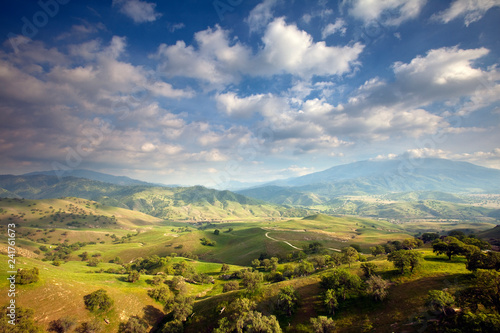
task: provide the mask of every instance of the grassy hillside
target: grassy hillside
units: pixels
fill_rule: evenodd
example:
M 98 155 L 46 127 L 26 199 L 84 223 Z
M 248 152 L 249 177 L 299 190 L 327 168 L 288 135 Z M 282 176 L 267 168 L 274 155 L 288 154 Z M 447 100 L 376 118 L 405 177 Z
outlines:
M 376 273 L 391 282 L 388 298 L 382 302 L 378 303 L 366 297 L 345 302 L 333 317 L 338 333 L 357 333 L 362 332 L 364 323 L 367 319 L 373 326 L 372 332 L 427 332 L 426 320 L 438 318 L 427 313 L 426 298 L 430 290 L 441 290 L 447 288 L 452 292 L 469 283 L 470 272 L 465 269 L 464 258 L 457 258 L 450 261 L 443 257 L 438 257 L 429 249 L 420 249 L 424 259 L 421 266 L 412 274 L 398 275 L 392 264 L 388 262 L 386 256 L 372 257 L 368 261 L 376 266 Z M 271 284 L 266 284 L 256 297 L 259 304 L 258 309 L 265 314 L 272 314 L 275 307 L 277 295 L 280 289 L 286 286 L 293 286 L 298 292 L 302 300 L 295 314 L 290 317 L 280 317 L 281 328 L 288 327 L 290 332 L 310 332 L 309 318 L 328 315 L 321 298 L 322 290 L 319 283 L 322 276 L 329 274 L 332 269 L 327 269 L 309 276 Z M 195 304 L 194 310 L 197 314 L 197 319 L 193 318 L 187 326 L 185 332 L 190 333 L 208 333 L 212 331 L 219 317 L 214 310 L 221 302 L 226 302 L 237 295 L 222 294 L 199 301 Z M 355 263 L 350 269 L 345 265 L 340 266 L 361 277 L 360 263 Z M 297 325 L 301 325 L 302 330 L 297 329 Z
M 37 255 L 33 252 L 43 245 L 82 242 L 92 242 L 97 243 L 86 248 L 102 255 L 103 260 L 108 261 L 117 256 L 129 261 L 139 256 L 190 253 L 198 256 L 203 260 L 236 264 L 248 264 L 262 253 L 283 256 L 292 251 L 306 247 L 312 242 L 318 242 L 326 248 L 338 250 L 350 244 L 358 244 L 367 252 L 369 247 L 391 239 L 403 239 L 419 232 L 458 229 L 485 230 L 495 225 L 486 223 L 466 223 L 450 221 L 434 222 L 416 222 L 399 224 L 391 223 L 383 219 L 374 219 L 318 214 L 307 217 L 282 220 L 255 221 L 209 222 L 169 222 L 136 211 L 103 205 L 94 201 L 76 198 L 31 200 L 23 199 L 0 199 L 0 227 L 3 231 L 7 223 L 18 223 L 18 243 L 33 257 L 43 258 L 43 254 Z M 203 238 L 216 242 L 216 246 L 206 246 L 199 240 Z M 0 239 L 6 240 L 6 235 L 2 232 Z M 215 236 L 214 231 L 219 229 L 219 234 Z
M 305 217 L 277 221 L 213 222 L 168 222 L 135 211 L 106 206 L 94 201 L 76 198 L 38 200 L 4 199 L 0 200 L 0 232 L 6 245 L 6 224 L 16 222 L 17 268 L 39 268 L 41 280 L 33 284 L 17 286 L 17 305 L 34 309 L 37 322 L 46 329 L 50 321 L 66 316 L 76 317 L 80 323 L 95 318 L 103 322 L 106 317 L 110 323 L 104 326 L 105 332 L 116 332 L 118 325 L 132 316 L 144 317 L 151 328 L 161 320 L 166 320 L 163 306 L 147 295 L 158 272 L 168 272 L 160 276 L 167 281 L 173 280 L 172 269 L 176 264 L 185 262 L 199 274 L 203 273 L 214 278 L 213 282 L 195 283 L 188 281 L 186 295 L 195 297 L 194 314 L 186 323 L 185 332 L 211 332 L 218 321 L 221 301 L 229 302 L 239 295 L 250 297 L 243 289 L 223 293 L 223 286 L 227 281 L 219 277 L 223 263 L 230 264 L 228 275 L 250 266 L 253 259 L 275 257 L 282 258 L 277 271 L 284 272 L 286 265 L 296 268 L 300 265 L 299 260 L 286 263 L 292 253 L 297 254 L 312 243 L 320 243 L 325 254 L 334 255 L 342 248 L 352 244 L 359 245 L 366 256 L 370 246 L 411 237 L 411 232 L 405 224 L 399 225 L 383 220 L 318 214 Z M 370 262 L 375 264 L 377 273 L 391 282 L 389 298 L 380 304 L 363 297 L 343 303 L 334 317 L 339 332 L 359 332 L 361 323 L 368 318 L 378 332 L 409 330 L 407 324 L 415 323 L 415 317 L 426 316 L 425 298 L 429 290 L 449 287 L 450 282 L 461 286 L 467 279 L 464 258 L 455 258 L 451 261 L 434 255 L 430 249 L 422 249 L 425 260 L 420 268 L 412 274 L 400 276 L 385 256 L 369 257 Z M 258 293 L 251 296 L 258 304 L 258 310 L 267 316 L 276 312 L 276 295 L 281 287 L 292 285 L 301 296 L 302 301 L 293 317 L 278 315 L 282 329 L 291 326 L 291 332 L 301 332 L 299 326 L 309 327 L 309 318 L 326 314 L 322 302 L 319 281 L 332 268 L 312 270 L 312 274 L 277 283 L 265 282 Z M 138 260 L 153 256 L 168 257 L 168 268 L 163 266 L 144 273 L 136 283 L 126 282 L 127 274 L 115 274 L 109 270 L 123 270 L 122 264 L 112 262 L 118 257 L 126 268 Z M 84 308 L 83 296 L 100 288 L 104 288 L 115 301 L 113 309 L 105 313 L 94 315 Z M 0 305 L 8 301 L 6 276 L 8 259 L 6 246 L 1 246 L 0 259 Z M 67 249 L 59 266 L 55 266 L 53 256 Z M 85 256 L 100 260 L 96 267 L 88 267 L 89 261 L 82 261 Z M 352 267 L 342 266 L 361 276 L 360 264 L 356 263 Z M 207 239 L 213 246 L 203 244 Z M 213 197 L 214 203 L 220 199 Z
M 139 212 L 121 208 L 103 205 L 95 201 L 69 197 L 71 198 L 57 199 L 31 200 L 25 199 L 0 198 L 0 221 L 12 221 L 31 226 L 41 225 L 54 227 L 59 226 L 74 226 L 90 228 L 101 228 L 109 226 L 113 229 L 120 228 L 131 228 L 141 225 L 156 224 L 163 220 L 158 218 Z
M 120 322 L 124 322 L 131 316 L 145 317 L 151 327 L 164 317 L 163 305 L 151 299 L 147 294 L 147 290 L 154 287 L 150 284 L 154 276 L 143 274 L 137 283 L 125 283 L 123 275 L 99 273 L 100 269 L 119 268 L 114 264 L 102 264 L 96 268 L 88 268 L 84 262 L 71 261 L 58 267 L 34 259 L 22 258 L 18 267 L 23 268 L 39 267 L 41 280 L 33 285 L 18 286 L 17 303 L 21 306 L 35 309 L 35 318 L 40 326 L 46 327 L 50 321 L 69 315 L 77 318 L 80 323 L 96 317 L 84 308 L 83 296 L 100 288 L 104 288 L 114 300 L 114 307 L 108 312 L 97 316 L 102 322 L 105 317 L 111 323 L 104 326 L 106 332 L 115 332 Z M 424 261 L 417 271 L 400 276 L 385 256 L 370 257 L 369 262 L 376 265 L 376 273 L 391 282 L 387 299 L 382 302 L 376 302 L 366 297 L 358 298 L 344 302 L 333 317 L 339 332 L 361 332 L 363 323 L 368 320 L 374 327 L 373 332 L 403 331 L 414 332 L 425 332 L 425 320 L 436 318 L 428 315 L 425 303 L 428 291 L 445 289 L 454 291 L 468 284 L 470 274 L 465 268 L 464 259 L 459 257 L 450 261 L 443 256 L 435 256 L 430 249 L 421 249 Z M 329 274 L 331 269 L 320 270 L 312 275 L 276 283 L 265 283 L 253 298 L 258 304 L 258 310 L 265 314 L 275 313 L 276 296 L 280 289 L 286 286 L 293 286 L 298 292 L 302 301 L 292 317 L 279 316 L 281 328 L 290 327 L 292 332 L 300 332 L 297 327 L 309 327 L 309 318 L 327 314 L 321 299 L 322 290 L 319 285 L 321 276 Z M 215 284 L 187 284 L 187 294 L 196 298 L 193 310 L 195 315 L 189 319 L 185 327 L 185 332 L 209 333 L 216 327 L 222 302 L 228 302 L 239 296 L 248 296 L 243 290 L 223 293 L 222 288 L 225 281 L 218 279 L 222 265 L 186 260 L 199 272 L 207 273 L 215 278 Z M 347 265 L 340 266 L 361 277 L 360 263 L 354 263 L 350 269 Z M 7 257 L 0 254 L 0 270 L 5 273 Z M 7 286 L 6 279 L 1 275 L 0 290 L 6 291 Z M 5 304 L 7 292 L 0 292 L 0 302 Z M 234 272 L 244 267 L 230 266 L 230 272 Z M 166 275 L 165 280 L 171 280 L 172 276 Z M 187 259 L 176 258 L 177 263 Z M 279 265 L 278 270 L 283 270 L 284 265 Z
M 421 191 L 375 195 L 357 194 L 351 191 L 349 195 L 332 196 L 321 192 L 313 191 L 298 191 L 293 188 L 286 188 L 275 186 L 240 191 L 242 194 L 280 204 L 292 205 L 321 211 L 330 214 L 342 214 L 393 219 L 417 219 L 428 218 L 493 221 L 499 218 L 499 195 L 492 194 L 479 196 L 469 195 L 458 195 L 435 191 Z
M 71 316 L 76 318 L 81 322 L 90 320 L 95 316 L 84 308 L 83 296 L 102 288 L 106 290 L 108 294 L 114 301 L 114 308 L 110 311 L 98 316 L 101 321 L 105 318 L 109 319 L 110 324 L 105 326 L 105 332 L 116 332 L 120 322 L 125 321 L 132 316 L 146 317 L 151 327 L 163 317 L 163 305 L 153 300 L 146 292 L 152 288 L 150 282 L 154 276 L 150 275 L 142 275 L 138 282 L 130 283 L 125 281 L 125 275 L 110 274 L 101 272 L 110 268 L 116 269 L 122 267 L 116 264 L 102 263 L 96 268 L 88 267 L 86 262 L 78 261 L 71 261 L 58 267 L 53 266 L 50 263 L 28 258 L 21 258 L 16 268 L 30 268 L 37 267 L 40 271 L 40 279 L 37 283 L 25 286 L 17 286 L 18 292 L 16 296 L 17 305 L 35 309 L 35 318 L 42 326 L 47 327 L 50 321 L 66 316 Z M 201 297 L 215 290 L 221 289 L 219 280 L 215 284 L 197 285 L 187 283 L 187 296 Z M 197 271 L 212 274 L 220 272 L 221 264 L 213 264 L 196 262 L 186 259 L 180 259 L 176 261 L 186 261 L 193 265 Z M 0 286 L 0 290 L 7 290 L 7 281 L 3 273 L 7 271 L 7 256 L 0 254 L 0 268 L 2 272 Z M 0 296 L 0 304 L 4 304 L 8 301 L 7 292 L 3 292 Z M 232 266 L 233 270 L 239 269 L 239 266 Z M 173 276 L 166 276 L 167 281 Z
M 354 197 L 350 197 L 338 198 L 323 206 L 326 210 L 340 214 L 344 214 L 396 219 L 435 218 L 466 220 L 471 220 L 480 219 L 494 221 L 489 215 L 493 210 L 489 208 L 472 205 L 455 203 L 451 202 L 434 200 L 402 201 L 388 200 L 384 198 L 372 197 Z
M 477 237 L 487 241 L 489 242 L 496 247 L 497 251 L 500 247 L 500 225 L 498 225 L 493 228 L 488 230 L 483 231 L 477 234 Z
M 493 227 L 493 224 L 467 224 L 456 222 L 441 223 L 425 222 L 399 224 L 391 223 L 383 219 L 332 216 L 321 214 L 314 215 L 301 219 L 297 218 L 284 220 L 216 222 L 169 222 L 135 211 L 103 205 L 94 201 L 75 198 L 60 199 L 30 200 L 24 199 L 1 199 L 0 204 L 0 228 L 4 228 L 6 224 L 14 222 L 18 224 L 19 244 L 33 257 L 43 258 L 43 254 L 37 255 L 33 252 L 43 245 L 82 242 L 93 242 L 97 244 L 87 246 L 85 250 L 101 254 L 103 260 L 108 261 L 119 255 L 128 262 L 139 256 L 191 253 L 198 256 L 203 260 L 236 264 L 248 264 L 262 253 L 283 256 L 292 251 L 306 247 L 312 242 L 318 242 L 326 248 L 338 250 L 350 244 L 358 244 L 367 252 L 369 247 L 391 239 L 404 239 L 418 232 L 473 228 L 486 229 Z M 205 246 L 199 239 L 206 238 L 216 243 L 216 246 Z M 7 236 L 3 232 L 0 238 L 5 240 Z M 219 234 L 215 236 L 214 231 L 219 229 Z
M 265 217 L 276 218 L 307 215 L 307 209 L 287 207 L 248 198 L 242 195 L 227 191 L 219 191 L 205 188 L 201 186 L 189 187 L 179 187 L 129 186 L 122 186 L 86 179 L 71 177 L 66 177 L 61 180 L 54 176 L 39 175 L 31 176 L 0 176 L 0 189 L 6 196 L 34 199 L 48 199 L 66 197 L 78 197 L 99 202 L 106 205 L 120 207 L 139 211 L 159 218 L 173 220 L 211 220 L 252 219 Z
M 217 220 L 254 219 L 263 217 L 276 218 L 295 216 L 304 216 L 308 211 L 304 209 L 280 206 L 270 204 L 227 191 L 219 191 L 198 186 L 187 188 L 145 188 L 130 194 L 128 193 L 112 197 L 100 198 L 99 201 L 112 205 L 118 205 L 143 212 L 150 215 L 170 220 Z

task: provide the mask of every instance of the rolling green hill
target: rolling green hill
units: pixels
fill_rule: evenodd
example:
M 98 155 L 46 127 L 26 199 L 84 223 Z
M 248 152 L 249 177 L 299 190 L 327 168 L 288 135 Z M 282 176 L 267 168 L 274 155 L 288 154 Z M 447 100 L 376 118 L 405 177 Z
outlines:
M 137 257 L 155 254 L 166 255 L 172 253 L 190 253 L 208 261 L 236 264 L 248 264 L 262 253 L 284 256 L 289 252 L 306 247 L 312 242 L 319 242 L 326 248 L 340 249 L 351 243 L 357 243 L 365 250 L 385 239 L 403 239 L 409 237 L 412 231 L 386 221 L 348 217 L 337 217 L 320 214 L 301 219 L 294 219 L 270 221 L 220 222 L 168 222 L 137 211 L 103 205 L 94 201 L 76 198 L 32 200 L 24 199 L 0 199 L 0 229 L 4 229 L 9 222 L 18 224 L 19 245 L 33 257 L 39 257 L 33 253 L 42 245 L 82 242 L 92 242 L 97 244 L 87 246 L 88 249 L 98 251 L 106 261 L 118 256 L 129 261 Z M 217 246 L 204 246 L 200 241 L 203 237 L 215 242 Z M 0 240 L 6 240 L 5 233 L 1 233 Z M 219 235 L 213 234 L 216 229 L 220 231 Z
M 500 246 L 500 225 L 497 225 L 497 226 L 491 229 L 483 231 L 477 234 L 477 237 L 485 240 L 497 246 Z
M 155 288 L 154 280 L 172 281 L 174 265 L 179 264 L 190 266 L 197 274 L 206 274 L 214 280 L 200 283 L 186 279 L 184 294 L 195 298 L 194 313 L 185 324 L 185 332 L 212 332 L 219 319 L 221 306 L 238 296 L 252 297 L 258 304 L 258 309 L 267 315 L 275 313 L 276 296 L 280 288 L 290 285 L 297 289 L 302 298 L 296 314 L 289 318 L 278 316 L 282 329 L 289 325 L 298 331 L 300 325 L 309 325 L 309 318 L 325 314 L 319 282 L 323 274 L 328 274 L 332 267 L 316 268 L 307 276 L 298 276 L 278 283 L 272 279 L 273 273 L 259 267 L 267 277 L 258 293 L 252 296 L 243 289 L 241 276 L 232 279 L 239 283 L 239 290 L 223 292 L 223 286 L 229 281 L 220 276 L 223 262 L 230 265 L 226 276 L 249 267 L 255 258 L 281 257 L 277 270 L 283 273 L 286 266 L 296 269 L 302 261 L 292 259 L 313 243 L 319 243 L 322 253 L 331 257 L 344 247 L 355 244 L 367 255 L 371 246 L 411 237 L 413 229 L 404 224 L 394 224 L 384 220 L 321 214 L 275 221 L 263 220 L 240 222 L 170 222 L 136 211 L 104 205 L 100 202 L 77 198 L 31 200 L 27 199 L 1 198 L 0 203 L 0 242 L 6 244 L 6 224 L 16 223 L 17 268 L 28 269 L 35 267 L 40 270 L 40 280 L 33 284 L 17 286 L 16 305 L 34 309 L 36 323 L 46 329 L 51 321 L 67 316 L 75 316 L 79 324 L 96 318 L 102 323 L 104 332 L 116 332 L 120 322 L 126 322 L 132 315 L 144 318 L 151 329 L 161 320 L 172 320 L 165 313 L 164 305 L 148 297 L 148 290 Z M 374 303 L 366 298 L 345 302 L 334 317 L 339 332 L 358 332 L 362 321 L 369 318 L 381 333 L 388 330 L 403 331 L 405 323 L 426 312 L 425 299 L 428 291 L 446 285 L 446 280 L 456 281 L 456 277 L 469 276 L 464 258 L 439 258 L 429 249 L 418 249 L 425 254 L 422 267 L 413 273 L 399 276 L 385 255 L 367 258 L 376 265 L 377 274 L 391 281 L 388 302 Z M 196 197 L 194 192 L 175 192 L 169 196 L 181 201 L 197 202 L 201 197 L 213 206 L 226 200 L 249 200 L 227 192 L 199 191 L 204 195 Z M 103 287 L 114 302 L 113 308 L 105 313 L 93 314 L 84 308 L 83 296 Z M 143 273 L 137 282 L 128 283 L 126 269 L 132 269 L 132 262 L 156 256 L 166 259 L 167 265 Z M 6 305 L 8 284 L 6 277 L 8 259 L 6 246 L 0 247 L 0 303 Z M 361 276 L 360 263 L 341 266 Z M 52 255 L 64 250 L 66 255 L 56 266 Z M 97 267 L 91 267 L 83 258 L 85 254 L 89 258 L 98 258 Z M 401 313 L 401 303 L 413 310 L 411 314 Z M 442 225 L 434 224 L 426 230 L 434 230 Z M 204 244 L 203 240 L 210 240 L 212 246 Z
M 335 199 L 325 205 L 327 211 L 331 213 L 365 216 L 394 219 L 417 219 L 421 218 L 469 220 L 482 220 L 494 222 L 496 220 L 490 216 L 493 209 L 489 208 L 443 201 L 433 200 L 427 200 L 409 201 L 412 196 L 408 195 L 408 200 L 399 201 L 387 200 L 382 197 L 348 197 Z
M 382 195 L 380 197 L 387 200 L 400 201 L 406 201 L 413 202 L 411 201 L 433 200 L 449 202 L 458 203 L 467 203 L 463 198 L 459 196 L 454 194 L 437 191 L 415 191 L 413 192 L 391 193 L 390 194 Z
M 71 177 L 65 177 L 60 180 L 56 176 L 38 175 L 30 176 L 0 176 L 0 187 L 6 195 L 14 195 L 20 198 L 39 199 L 71 197 L 77 197 L 97 201 L 107 205 L 136 210 L 162 219 L 179 220 L 213 220 L 250 219 L 263 217 L 272 218 L 278 218 L 294 216 L 304 216 L 308 213 L 306 209 L 294 208 L 268 203 L 228 191 L 219 191 L 205 188 L 201 186 L 189 187 L 159 187 L 139 185 L 135 186 L 123 186 L 86 179 Z

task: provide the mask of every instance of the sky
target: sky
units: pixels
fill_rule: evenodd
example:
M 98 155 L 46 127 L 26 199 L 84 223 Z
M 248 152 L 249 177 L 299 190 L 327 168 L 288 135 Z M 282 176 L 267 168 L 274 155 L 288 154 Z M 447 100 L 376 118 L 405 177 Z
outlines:
M 100 1 L 52 0 L 26 1 L 3 0 L 0 8 L 0 174 L 17 174 L 54 169 L 60 174 L 71 169 L 87 169 L 164 184 L 201 185 L 222 189 L 232 182 L 254 183 L 298 176 L 357 161 L 425 157 L 447 158 L 500 169 L 500 0 L 385 0 L 304 1 L 268 0 L 202 0 L 166 1 L 126 0 Z

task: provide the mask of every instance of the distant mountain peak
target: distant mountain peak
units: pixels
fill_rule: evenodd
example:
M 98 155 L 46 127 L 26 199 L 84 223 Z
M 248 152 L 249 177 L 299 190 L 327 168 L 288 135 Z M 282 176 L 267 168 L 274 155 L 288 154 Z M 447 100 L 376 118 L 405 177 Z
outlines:
M 318 172 L 299 177 L 271 182 L 258 187 L 251 188 L 237 192 L 247 196 L 280 204 L 303 204 L 309 202 L 316 204 L 322 204 L 339 196 L 350 195 L 374 195 L 420 191 L 435 191 L 449 193 L 500 193 L 500 170 L 475 165 L 470 163 L 434 158 L 409 159 L 401 158 L 386 160 L 366 160 L 337 166 Z

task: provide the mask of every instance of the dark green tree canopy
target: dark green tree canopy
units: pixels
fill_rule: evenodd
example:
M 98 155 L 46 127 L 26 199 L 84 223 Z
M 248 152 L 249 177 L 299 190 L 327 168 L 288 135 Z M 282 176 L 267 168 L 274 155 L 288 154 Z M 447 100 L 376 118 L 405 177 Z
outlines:
M 114 303 L 112 299 L 107 294 L 106 290 L 100 289 L 96 291 L 84 296 L 85 307 L 92 312 L 104 312 L 108 310 L 112 307 Z

